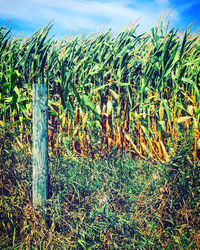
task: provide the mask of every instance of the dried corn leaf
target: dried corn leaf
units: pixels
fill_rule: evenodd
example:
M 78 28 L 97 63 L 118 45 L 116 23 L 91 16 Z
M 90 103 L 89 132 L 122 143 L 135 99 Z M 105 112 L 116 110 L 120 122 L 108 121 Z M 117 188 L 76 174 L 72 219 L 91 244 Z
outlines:
M 182 123 L 187 121 L 193 117 L 190 116 L 183 116 L 185 117 L 181 117 L 177 119 L 177 123 Z

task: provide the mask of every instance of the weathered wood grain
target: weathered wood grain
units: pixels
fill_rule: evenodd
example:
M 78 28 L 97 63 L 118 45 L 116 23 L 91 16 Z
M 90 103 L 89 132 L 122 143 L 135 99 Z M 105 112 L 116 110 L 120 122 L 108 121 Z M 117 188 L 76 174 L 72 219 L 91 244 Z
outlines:
M 46 200 L 48 197 L 48 86 L 45 84 L 33 84 L 33 129 L 33 174 L 32 179 L 33 177 L 32 199 L 34 205 L 39 204 Z

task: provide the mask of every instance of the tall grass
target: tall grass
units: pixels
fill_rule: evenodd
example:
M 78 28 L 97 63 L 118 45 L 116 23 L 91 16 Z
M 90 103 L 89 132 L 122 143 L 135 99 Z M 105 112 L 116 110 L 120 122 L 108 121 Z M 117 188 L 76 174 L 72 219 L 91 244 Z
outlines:
M 16 135 L 7 130 L 5 137 L 0 133 L 0 142 L 4 149 L 0 155 L 0 193 L 0 249 L 50 249 L 54 248 L 69 249 L 114 249 L 118 248 L 127 249 L 150 249 L 154 248 L 169 249 L 198 249 L 200 245 L 199 235 L 200 231 L 199 222 L 200 208 L 199 204 L 200 186 L 200 175 L 199 166 L 194 166 L 188 157 L 191 153 L 189 144 L 181 145 L 176 154 L 169 163 L 162 163 L 153 164 L 149 161 L 138 159 L 132 159 L 128 156 L 123 154 L 102 160 L 98 160 L 79 158 L 70 159 L 63 156 L 51 156 L 49 160 L 50 187 L 51 197 L 46 201 L 45 208 L 37 209 L 32 206 L 31 197 L 31 156 L 26 147 L 22 150 L 15 149 L 15 146 L 11 138 Z

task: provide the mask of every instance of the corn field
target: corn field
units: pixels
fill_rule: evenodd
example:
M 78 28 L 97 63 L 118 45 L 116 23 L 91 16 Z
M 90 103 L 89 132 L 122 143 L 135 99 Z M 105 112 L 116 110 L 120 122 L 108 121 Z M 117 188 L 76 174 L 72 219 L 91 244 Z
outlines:
M 152 28 L 150 33 L 137 34 L 137 26 L 128 26 L 116 36 L 111 30 L 86 36 L 74 36 L 58 41 L 49 36 L 50 24 L 27 38 L 13 36 L 12 31 L 2 26 L 0 30 L 0 127 L 8 127 L 15 132 L 17 126 L 22 133 L 16 138 L 19 148 L 28 143 L 31 137 L 31 109 L 32 96 L 31 87 L 32 83 L 43 83 L 49 85 L 49 146 L 53 154 L 77 155 L 84 156 L 91 155 L 95 158 L 101 155 L 107 155 L 124 151 L 131 155 L 154 161 L 168 162 L 178 148 L 186 139 L 191 141 L 194 159 L 198 160 L 200 147 L 200 39 L 199 34 L 192 34 L 190 29 L 183 31 L 173 29 L 169 30 L 167 26 L 163 25 L 163 18 Z
M 12 31 L 5 26 L 0 28 L 0 249 L 200 249 L 200 125 L 200 36 L 189 29 L 183 31 L 173 29 L 169 30 L 162 17 L 149 33 L 138 34 L 136 25 L 128 26 L 117 35 L 110 30 L 85 36 L 71 36 L 59 41 L 50 36 L 51 24 L 27 37 L 13 36 Z M 33 98 L 32 83 L 37 84 L 48 84 L 49 140 L 49 196 L 42 209 L 33 206 L 31 194 L 32 184 L 32 140 L 32 104 Z

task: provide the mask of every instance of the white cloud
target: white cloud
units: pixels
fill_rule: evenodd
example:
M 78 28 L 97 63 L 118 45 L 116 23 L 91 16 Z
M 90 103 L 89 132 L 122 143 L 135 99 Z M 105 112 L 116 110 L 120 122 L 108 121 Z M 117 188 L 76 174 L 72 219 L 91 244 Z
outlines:
M 31 23 L 44 25 L 53 19 L 56 27 L 61 30 L 72 30 L 73 28 L 91 31 L 97 31 L 105 24 L 108 19 L 110 19 L 108 26 L 118 31 L 131 22 L 133 23 L 136 19 L 141 18 L 139 22 L 141 26 L 140 31 L 148 31 L 157 21 L 162 12 L 166 16 L 170 9 L 170 5 L 168 0 L 159 0 L 142 2 L 127 0 L 128 1 L 111 0 L 107 1 L 97 0 L 54 0 L 11 0 L 4 1 L 0 0 L 0 14 L 2 17 L 11 18 L 27 21 Z M 171 20 L 175 20 L 179 17 L 177 11 L 172 11 Z
M 159 4 L 164 4 L 165 5 L 169 4 L 169 1 L 167 0 L 156 0 L 155 2 Z

